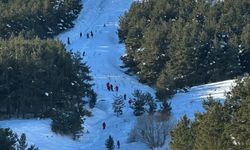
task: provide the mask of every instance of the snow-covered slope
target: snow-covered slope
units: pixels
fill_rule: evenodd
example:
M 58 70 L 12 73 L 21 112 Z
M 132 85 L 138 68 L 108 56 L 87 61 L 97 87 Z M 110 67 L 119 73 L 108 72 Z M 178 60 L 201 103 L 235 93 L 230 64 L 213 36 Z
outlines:
M 109 135 L 113 136 L 114 140 L 120 140 L 122 150 L 144 150 L 149 149 L 142 143 L 126 143 L 128 134 L 135 122 L 136 118 L 133 116 L 132 111 L 129 107 L 127 102 L 124 110 L 124 114 L 120 117 L 116 117 L 113 112 L 111 105 L 113 101 L 113 96 L 127 94 L 127 98 L 131 97 L 131 93 L 136 89 L 149 92 L 153 94 L 154 90 L 148 86 L 140 84 L 135 77 L 126 75 L 120 67 L 122 63 L 119 58 L 124 54 L 124 44 L 118 44 L 117 28 L 119 17 L 128 9 L 133 0 L 83 0 L 84 8 L 75 22 L 75 27 L 64 33 L 59 36 L 60 40 L 65 43 L 68 50 L 85 52 L 85 59 L 92 70 L 91 74 L 94 80 L 94 88 L 98 95 L 97 105 L 93 110 L 93 117 L 86 118 L 84 125 L 85 129 L 85 133 L 80 137 L 79 141 L 74 141 L 68 137 L 64 137 L 53 133 L 50 129 L 51 120 L 39 120 L 35 119 L 27 120 L 16 120 L 0 121 L 0 127 L 9 127 L 18 133 L 26 133 L 29 144 L 35 144 L 42 150 L 105 150 L 105 145 L 104 144 Z M 203 111 L 201 104 L 201 99 L 207 97 L 210 92 L 215 98 L 224 99 L 224 91 L 229 89 L 233 81 L 227 81 L 200 86 L 194 87 L 187 93 L 179 93 L 173 98 L 172 103 L 174 118 L 177 119 L 186 113 L 191 119 L 196 111 Z M 110 92 L 106 90 L 106 82 L 111 82 L 114 86 L 119 85 L 119 92 Z M 86 34 L 91 31 L 93 31 L 95 37 L 88 39 L 86 38 Z M 103 121 L 107 123 L 107 127 L 104 131 L 101 126 Z M 67 39 L 69 36 L 71 44 L 67 46 Z M 80 37 L 80 32 L 84 33 L 81 39 Z

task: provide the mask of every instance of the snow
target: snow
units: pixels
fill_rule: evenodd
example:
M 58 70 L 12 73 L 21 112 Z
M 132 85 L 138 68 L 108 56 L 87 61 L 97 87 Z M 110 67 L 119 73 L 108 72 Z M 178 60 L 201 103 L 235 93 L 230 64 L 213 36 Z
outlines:
M 126 94 L 128 99 L 133 96 L 130 94 L 136 89 L 154 94 L 154 90 L 148 86 L 139 83 L 136 77 L 125 74 L 123 69 L 119 68 L 122 64 L 120 58 L 125 52 L 125 45 L 119 44 L 119 40 L 117 34 L 117 26 L 119 18 L 130 6 L 133 0 L 84 0 L 83 3 L 84 8 L 81 12 L 78 18 L 74 23 L 75 27 L 63 33 L 58 37 L 66 46 L 67 50 L 85 52 L 85 59 L 90 67 L 92 76 L 95 84 L 94 89 L 98 94 L 96 107 L 92 111 L 93 116 L 84 119 L 84 132 L 78 141 L 73 141 L 70 137 L 58 135 L 52 132 L 50 128 L 51 119 L 39 120 L 35 119 L 23 120 L 16 119 L 0 121 L 0 127 L 9 127 L 19 134 L 26 133 L 28 142 L 37 146 L 42 150 L 105 150 L 105 141 L 110 134 L 115 141 L 119 140 L 121 144 L 121 150 L 145 150 L 150 149 L 144 144 L 139 142 L 131 143 L 127 143 L 128 134 L 135 123 L 136 119 L 126 100 L 125 103 L 125 108 L 122 116 L 117 117 L 112 109 L 112 104 L 114 99 L 114 95 L 121 95 Z M 207 97 L 210 93 L 217 99 L 224 99 L 224 91 L 228 91 L 233 83 L 233 79 L 227 81 L 198 86 L 191 88 L 190 92 L 177 94 L 172 98 L 173 117 L 176 121 L 186 113 L 192 120 L 194 117 L 194 113 L 198 111 L 204 111 L 201 105 L 203 99 Z M 114 86 L 119 85 L 119 92 L 110 92 L 106 90 L 106 83 L 109 82 Z M 94 37 L 87 40 L 86 35 L 89 31 L 93 31 Z M 104 120 L 108 127 L 103 131 L 101 125 Z M 67 38 L 70 38 L 71 44 L 67 46 Z M 79 33 L 84 33 L 81 39 Z M 48 96 L 49 92 L 44 94 Z M 166 147 L 161 149 L 166 149 Z
M 44 95 L 49 96 L 49 93 L 47 92 L 44 93 L 46 94 Z

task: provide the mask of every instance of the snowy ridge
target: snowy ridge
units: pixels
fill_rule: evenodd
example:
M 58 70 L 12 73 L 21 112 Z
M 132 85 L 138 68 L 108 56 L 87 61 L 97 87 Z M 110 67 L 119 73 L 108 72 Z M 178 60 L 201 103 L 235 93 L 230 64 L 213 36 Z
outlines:
M 84 7 L 75 23 L 75 27 L 60 35 L 59 38 L 66 46 L 67 50 L 85 52 L 85 59 L 90 67 L 92 76 L 95 84 L 94 89 L 98 94 L 96 107 L 92 111 L 93 117 L 86 118 L 84 125 L 84 133 L 77 142 L 68 137 L 57 135 L 52 132 L 50 128 L 51 119 L 41 120 L 34 119 L 26 120 L 14 120 L 0 121 L 0 127 L 9 127 L 19 134 L 26 133 L 28 142 L 39 147 L 40 150 L 105 150 L 105 141 L 110 134 L 113 137 L 115 142 L 119 140 L 121 144 L 121 150 L 145 150 L 149 149 L 144 143 L 127 143 L 128 134 L 133 126 L 136 120 L 126 100 L 125 105 L 124 114 L 118 118 L 113 112 L 112 107 L 114 95 L 120 95 L 127 94 L 127 98 L 132 97 L 131 93 L 136 89 L 149 92 L 154 94 L 154 90 L 148 86 L 139 83 L 135 77 L 126 75 L 120 67 L 122 64 L 120 58 L 124 53 L 125 48 L 123 44 L 118 44 L 117 30 L 119 18 L 130 6 L 133 0 L 83 0 L 82 2 Z M 224 91 L 228 91 L 233 83 L 233 79 L 232 80 L 194 87 L 189 92 L 176 94 L 172 101 L 173 117 L 177 120 L 186 113 L 192 119 L 196 111 L 203 111 L 201 104 L 203 98 L 207 97 L 210 93 L 218 99 L 224 99 Z M 119 92 L 109 92 L 106 88 L 106 82 L 111 82 L 114 86 L 119 85 Z M 86 34 L 93 30 L 94 38 L 86 39 Z M 107 123 L 107 127 L 104 131 L 101 126 L 103 121 Z M 69 36 L 71 44 L 67 46 L 67 39 Z M 83 38 L 79 36 L 80 32 L 83 32 Z

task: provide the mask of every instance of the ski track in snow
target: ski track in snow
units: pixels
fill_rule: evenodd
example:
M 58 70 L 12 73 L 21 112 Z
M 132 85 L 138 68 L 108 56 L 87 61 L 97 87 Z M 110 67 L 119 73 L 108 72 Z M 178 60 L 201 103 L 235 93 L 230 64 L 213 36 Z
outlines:
M 119 18 L 130 6 L 133 0 L 86 0 L 82 2 L 83 4 L 83 9 L 75 22 L 75 27 L 59 35 L 59 39 L 65 44 L 68 50 L 85 52 L 84 59 L 90 67 L 91 73 L 94 80 L 94 89 L 98 95 L 96 107 L 92 110 L 93 116 L 86 119 L 84 125 L 84 133 L 78 141 L 73 141 L 70 137 L 57 135 L 50 130 L 51 119 L 39 120 L 35 119 L 25 120 L 11 119 L 13 120 L 0 121 L 0 127 L 9 127 L 19 134 L 26 133 L 29 144 L 35 144 L 41 150 L 105 150 L 105 141 L 110 134 L 114 139 L 115 145 L 117 140 L 120 140 L 121 146 L 120 150 L 145 150 L 150 149 L 144 144 L 139 142 L 131 143 L 127 143 L 128 134 L 135 123 L 136 119 L 133 115 L 133 111 L 129 108 L 127 100 L 125 103 L 124 113 L 121 117 L 116 117 L 112 109 L 113 95 L 120 95 L 127 94 L 127 98 L 132 97 L 131 93 L 136 89 L 152 93 L 156 92 L 151 88 L 138 82 L 135 77 L 126 75 L 120 67 L 122 64 L 120 58 L 124 53 L 124 44 L 118 44 L 117 30 Z M 224 99 L 224 92 L 229 90 L 234 80 L 227 81 L 193 87 L 186 93 L 178 93 L 173 97 L 172 102 L 173 118 L 178 119 L 185 114 L 192 119 L 194 119 L 194 113 L 198 111 L 204 111 L 200 102 L 210 94 L 217 99 Z M 106 82 L 111 82 L 114 86 L 119 85 L 119 92 L 108 92 L 106 89 Z M 94 38 L 86 39 L 86 34 L 93 30 Z M 101 126 L 103 121 L 107 123 L 107 127 L 104 131 Z M 69 36 L 71 44 L 67 46 L 67 39 Z M 84 33 L 81 39 L 79 33 Z M 105 23 L 106 27 L 103 26 Z

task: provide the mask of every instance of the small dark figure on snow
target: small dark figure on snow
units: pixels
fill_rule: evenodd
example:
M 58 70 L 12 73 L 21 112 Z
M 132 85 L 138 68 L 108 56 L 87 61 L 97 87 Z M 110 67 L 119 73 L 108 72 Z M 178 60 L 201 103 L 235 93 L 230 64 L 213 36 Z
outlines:
M 129 104 L 130 106 L 133 102 L 132 98 L 131 100 L 130 98 L 128 102 Z
M 119 88 L 117 85 L 115 88 L 116 92 L 118 92 Z
M 125 93 L 124 95 L 124 100 L 126 100 L 126 96 L 127 97 Z
M 110 84 L 109 81 L 106 85 L 106 86 L 109 92 L 110 90 Z
M 87 39 L 89 39 L 89 33 L 87 33 Z
M 113 91 L 113 85 L 111 83 L 110 86 L 111 91 Z
M 93 32 L 91 30 L 90 34 L 93 39 Z
M 120 143 L 118 139 L 117 144 L 118 150 L 120 147 Z
M 85 50 L 82 54 L 83 58 L 85 55 Z
M 106 27 L 106 24 L 104 24 L 103 27 Z
M 80 39 L 82 36 L 82 32 L 80 32 Z
M 106 127 L 106 123 L 104 122 L 103 121 L 102 125 L 103 131 Z
M 67 43 L 70 44 L 70 38 L 68 36 L 67 41 Z

